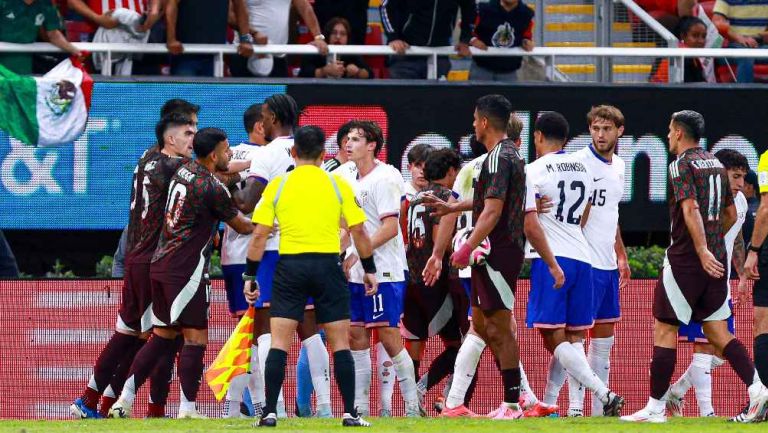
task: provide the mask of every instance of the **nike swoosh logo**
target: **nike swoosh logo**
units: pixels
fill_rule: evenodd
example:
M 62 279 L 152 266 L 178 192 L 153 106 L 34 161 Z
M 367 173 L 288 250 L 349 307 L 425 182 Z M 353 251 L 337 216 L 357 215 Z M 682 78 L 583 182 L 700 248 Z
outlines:
M 605 178 L 602 177 L 600 178 L 593 178 L 593 182 L 597 182 Z
M 377 315 L 373 315 L 372 319 L 375 320 L 383 316 L 384 313 L 381 313 Z

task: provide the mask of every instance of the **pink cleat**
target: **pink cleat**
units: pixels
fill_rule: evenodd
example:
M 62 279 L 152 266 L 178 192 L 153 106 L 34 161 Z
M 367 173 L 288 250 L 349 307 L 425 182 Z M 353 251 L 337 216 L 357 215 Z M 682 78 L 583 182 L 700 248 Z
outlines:
M 477 417 L 478 415 L 471 411 L 465 405 L 461 405 L 454 408 L 445 407 L 440 414 L 440 417 L 454 418 L 461 417 Z
M 511 420 L 518 419 L 523 417 L 523 413 L 517 404 L 513 406 L 515 407 L 510 407 L 503 403 L 497 409 L 488 414 L 488 418 L 496 420 Z
M 556 413 L 558 409 L 558 405 L 548 405 L 542 402 L 538 402 L 531 408 L 525 411 L 524 412 L 524 417 L 530 418 L 541 417 L 548 417 L 554 413 Z

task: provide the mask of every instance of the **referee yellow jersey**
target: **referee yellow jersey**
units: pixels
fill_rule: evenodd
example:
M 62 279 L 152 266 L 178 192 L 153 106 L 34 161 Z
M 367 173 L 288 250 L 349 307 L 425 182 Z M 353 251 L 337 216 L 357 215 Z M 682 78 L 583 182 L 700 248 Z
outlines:
M 365 222 L 367 217 L 356 202 L 352 187 L 340 176 L 330 174 L 315 165 L 303 165 L 286 174 L 277 177 L 270 181 L 254 211 L 252 221 L 257 224 L 272 226 L 276 219 L 280 229 L 279 254 L 324 253 L 340 253 L 339 227 L 342 215 L 350 227 Z
M 766 151 L 760 157 L 757 169 L 757 173 L 759 188 L 759 193 L 764 193 L 768 192 L 768 151 Z

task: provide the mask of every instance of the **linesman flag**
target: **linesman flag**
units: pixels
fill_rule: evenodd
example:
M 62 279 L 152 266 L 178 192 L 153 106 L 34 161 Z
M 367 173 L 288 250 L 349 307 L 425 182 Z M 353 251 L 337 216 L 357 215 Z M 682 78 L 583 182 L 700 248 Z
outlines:
M 253 334 L 255 310 L 252 305 L 246 312 L 218 354 L 214 361 L 205 373 L 205 379 L 217 399 L 222 400 L 226 394 L 233 378 L 248 372 L 251 356 L 251 348 L 253 341 Z
M 93 86 L 93 80 L 84 69 L 80 61 L 67 59 L 63 61 L 42 77 L 20 76 L 0 65 L 0 129 L 27 145 L 45 147 L 58 146 L 72 142 L 79 138 L 85 129 L 90 105 Z

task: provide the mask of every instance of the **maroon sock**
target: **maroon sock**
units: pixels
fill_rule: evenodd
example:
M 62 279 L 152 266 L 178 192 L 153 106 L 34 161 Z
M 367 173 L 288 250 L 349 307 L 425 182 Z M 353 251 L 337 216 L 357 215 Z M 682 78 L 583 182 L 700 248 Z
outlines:
M 197 394 L 199 390 L 204 364 L 203 360 L 205 352 L 206 346 L 187 345 L 183 346 L 179 360 L 178 371 L 183 396 L 188 401 L 192 402 L 196 401 Z
M 108 343 L 102 350 L 94 366 L 92 379 L 82 396 L 84 404 L 91 409 L 96 409 L 101 395 L 106 388 L 115 371 L 126 351 L 130 351 L 135 344 L 139 337 L 123 334 L 118 332 L 114 332 Z
M 434 359 L 430 365 L 427 375 L 427 382 L 426 387 L 429 389 L 441 382 L 445 377 L 453 371 L 456 358 L 458 353 L 458 349 L 454 347 L 446 347 L 444 351 Z
M 510 369 L 506 369 L 501 371 L 502 380 L 504 388 L 504 403 L 513 403 L 517 404 L 519 402 L 520 394 L 521 373 L 519 368 L 512 368 Z
M 723 356 L 729 363 L 741 380 L 749 387 L 754 381 L 755 366 L 751 359 L 745 346 L 738 339 L 734 338 L 723 348 Z
M 650 368 L 651 384 L 651 397 L 660 401 L 668 389 L 675 369 L 676 359 L 676 349 L 654 346 L 652 359 Z
M 137 392 L 138 390 L 148 378 L 150 374 L 163 360 L 168 359 L 167 354 L 173 350 L 174 346 L 174 340 L 163 338 L 154 334 L 136 355 L 129 371 L 128 378 L 133 380 L 134 391 Z
M 172 381 L 173 371 L 173 366 L 179 351 L 183 345 L 183 336 L 179 336 L 174 342 L 174 347 L 173 351 L 169 353 L 167 358 L 154 369 L 150 376 L 150 396 L 149 401 L 154 404 L 160 406 L 165 406 L 170 390 L 170 385 Z
M 117 401 L 117 397 L 102 396 L 101 401 L 99 408 L 99 413 L 102 417 L 107 418 L 109 410 L 113 404 Z
M 469 408 L 469 405 L 474 393 L 478 380 L 478 375 L 479 373 L 480 372 L 476 371 L 475 375 L 474 375 L 465 395 L 464 402 L 465 407 Z
M 162 405 L 149 402 L 147 407 L 147 411 L 146 418 L 165 418 L 165 406 L 163 403 Z
M 119 396 L 121 392 L 128 375 L 128 373 L 135 357 L 138 352 L 144 345 L 148 341 L 138 338 L 133 346 L 125 352 L 124 356 L 117 367 L 109 383 L 114 395 Z

